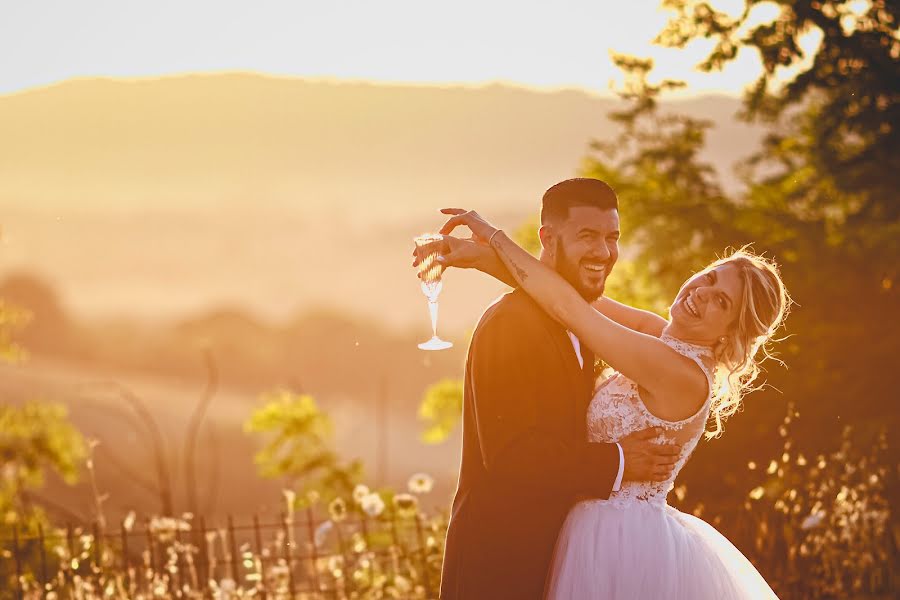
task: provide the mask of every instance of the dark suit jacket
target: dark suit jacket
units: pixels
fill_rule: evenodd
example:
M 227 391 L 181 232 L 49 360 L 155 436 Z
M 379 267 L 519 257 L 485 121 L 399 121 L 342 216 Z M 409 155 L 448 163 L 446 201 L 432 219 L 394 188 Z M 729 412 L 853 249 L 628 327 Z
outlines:
M 486 310 L 474 333 L 466 362 L 463 417 L 463 446 L 459 480 L 448 529 L 441 583 L 442 600 L 541 599 L 558 531 L 577 496 L 608 498 L 619 466 L 619 454 L 614 444 L 587 443 L 586 410 L 591 396 L 593 355 L 588 357 L 583 371 L 566 331 L 520 289 L 502 297 Z

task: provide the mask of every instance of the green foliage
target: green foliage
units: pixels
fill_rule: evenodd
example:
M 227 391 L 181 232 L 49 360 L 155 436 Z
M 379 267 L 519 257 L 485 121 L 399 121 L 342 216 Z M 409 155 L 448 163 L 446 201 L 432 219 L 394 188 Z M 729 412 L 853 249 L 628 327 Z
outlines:
M 512 237 L 517 244 L 530 253 L 535 256 L 539 256 L 542 248 L 538 232 L 540 225 L 540 221 L 539 214 L 536 215 L 518 227 L 513 233 Z
M 683 279 L 727 248 L 750 242 L 780 263 L 784 280 L 798 304 L 787 323 L 787 339 L 776 348 L 790 370 L 776 368 L 767 373 L 768 388 L 750 395 L 739 423 L 727 429 L 713 454 L 701 447 L 679 480 L 704 489 L 703 504 L 716 506 L 727 534 L 754 523 L 754 536 L 738 546 L 748 554 L 758 538 L 772 539 L 783 556 L 771 568 L 775 582 L 783 577 L 802 590 L 810 590 L 810 577 L 821 584 L 823 594 L 852 593 L 861 584 L 846 577 L 847 569 L 871 573 L 872 558 L 883 559 L 897 521 L 886 499 L 897 493 L 896 471 L 879 469 L 870 458 L 850 456 L 848 448 L 865 449 L 879 445 L 879 426 L 896 427 L 898 417 L 890 399 L 895 395 L 890 363 L 900 352 L 900 340 L 890 328 L 900 310 L 896 285 L 900 252 L 900 224 L 895 196 L 897 171 L 894 161 L 877 159 L 885 134 L 877 119 L 853 122 L 855 139 L 871 146 L 871 151 L 847 147 L 844 159 L 835 155 L 837 146 L 851 143 L 823 127 L 847 98 L 814 68 L 798 76 L 813 93 L 801 101 L 787 92 L 760 104 L 760 96 L 748 96 L 747 114 L 777 116 L 760 151 L 741 165 L 746 191 L 731 196 L 722 192 L 712 172 L 698 157 L 708 123 L 660 113 L 655 100 L 662 88 L 647 84 L 648 61 L 617 60 L 630 77 L 623 95 L 632 108 L 612 115 L 624 126 L 620 137 L 607 144 L 596 144 L 583 173 L 606 180 L 618 191 L 627 256 L 637 265 L 633 275 L 657 285 L 667 300 L 673 297 Z M 774 408 L 789 400 L 807 417 L 790 442 L 818 456 L 823 445 L 844 437 L 844 447 L 829 458 L 830 473 L 776 465 L 773 478 L 758 488 L 771 505 L 755 504 L 749 515 L 732 515 L 725 507 L 741 505 L 743 480 L 722 473 L 722 465 L 746 463 L 758 448 L 776 448 Z M 731 26 L 699 3 L 679 3 L 704 23 L 681 21 L 678 27 L 689 38 Z M 827 515 L 828 525 L 810 532 L 801 527 L 807 516 L 822 509 Z M 882 64 L 860 78 L 875 77 L 886 95 L 897 78 L 884 77 Z M 782 27 L 790 28 L 791 11 L 807 3 L 782 3 Z M 824 46 L 856 43 L 851 35 L 827 39 Z M 897 464 L 897 448 L 887 445 L 885 463 Z M 714 491 L 706 487 L 711 479 L 722 483 Z M 764 43 L 757 35 L 747 46 Z M 888 61 L 895 70 L 899 54 Z M 866 541 L 848 543 L 847 535 Z M 866 498 L 862 509 L 853 498 Z M 623 276 L 619 270 L 609 283 Z M 756 564 L 764 564 L 761 550 Z
M 463 403 L 463 381 L 456 379 L 443 379 L 427 388 L 418 410 L 418 415 L 420 420 L 426 421 L 427 427 L 421 434 L 422 441 L 428 444 L 436 444 L 445 442 L 459 421 L 461 416 Z
M 86 456 L 86 444 L 80 432 L 68 422 L 66 407 L 59 404 L 29 402 L 20 407 L 12 406 L 0 406 L 0 461 L 3 465 L 3 476 L 0 482 L 2 493 L 14 491 L 40 488 L 43 484 L 45 470 L 49 469 L 55 472 L 70 484 L 77 481 L 80 467 Z
M 614 188 L 620 200 L 620 216 L 625 259 L 609 282 L 609 295 L 618 300 L 661 312 L 691 271 L 701 267 L 727 246 L 744 243 L 748 238 L 733 226 L 738 205 L 726 197 L 717 181 L 713 167 L 698 158 L 711 122 L 670 114 L 662 114 L 658 109 L 658 95 L 675 84 L 653 86 L 647 81 L 653 62 L 614 54 L 613 60 L 626 74 L 625 89 L 619 93 L 629 104 L 628 108 L 612 113 L 609 117 L 622 125 L 621 133 L 614 140 L 595 142 L 582 167 L 582 175 L 604 180 Z M 616 296 L 617 286 L 626 286 L 624 297 Z
M 328 497 L 349 492 L 360 478 L 362 468 L 359 461 L 343 462 L 330 446 L 334 428 L 329 417 L 320 411 L 313 398 L 308 395 L 298 395 L 286 390 L 280 390 L 262 395 L 263 406 L 253 413 L 244 425 L 245 432 L 267 434 L 270 439 L 255 457 L 261 476 L 271 478 L 286 477 L 292 484 L 296 482 L 307 489 L 316 489 Z
M 30 402 L 22 406 L 0 406 L 0 539 L 11 539 L 15 533 L 20 537 L 32 536 L 31 540 L 21 544 L 19 559 L 24 563 L 36 564 L 40 549 L 39 541 L 33 537 L 41 530 L 50 532 L 50 521 L 40 506 L 35 506 L 32 494 L 43 486 L 47 470 L 54 472 L 70 485 L 78 481 L 80 468 L 87 454 L 85 442 L 80 432 L 68 422 L 66 407 L 58 404 Z M 0 582 L 12 575 L 12 563 L 4 558 L 0 563 Z
M 17 362 L 21 360 L 25 357 L 25 353 L 23 349 L 14 342 L 12 338 L 13 332 L 27 324 L 31 317 L 27 311 L 10 306 L 0 299 L 0 361 L 11 362 Z
M 900 91 L 895 84 L 900 78 L 900 40 L 897 36 L 900 7 L 896 2 L 877 0 L 863 4 L 850 0 L 780 0 L 776 17 L 756 24 L 759 8 L 772 3 L 762 0 L 745 0 L 743 13 L 735 18 L 700 0 L 665 0 L 664 5 L 676 13 L 656 41 L 671 47 L 681 48 L 700 37 L 714 41 L 714 48 L 698 68 L 707 71 L 719 70 L 743 49 L 757 52 L 764 68 L 759 80 L 745 92 L 746 117 L 772 119 L 789 115 L 790 109 L 814 107 L 815 117 L 808 128 L 818 173 L 831 175 L 837 189 L 846 195 L 867 189 L 867 197 L 859 211 L 891 221 L 899 216 L 895 193 L 900 183 L 900 129 Z M 803 49 L 804 36 L 821 40 L 810 57 Z
M 20 592 L 23 598 L 61 597 L 87 600 L 185 597 L 244 598 L 255 597 L 320 599 L 325 598 L 381 599 L 386 598 L 435 598 L 438 590 L 447 522 L 446 515 L 426 515 L 421 511 L 420 498 L 432 490 L 431 476 L 419 473 L 409 479 L 408 493 L 389 490 L 372 491 L 362 484 L 330 501 L 327 513 L 316 503 L 297 513 L 292 491 L 286 494 L 287 509 L 278 523 L 255 522 L 250 543 L 237 543 L 247 532 L 240 520 L 228 529 L 211 527 L 212 522 L 187 514 L 183 518 L 155 517 L 136 527 L 133 513 L 125 520 L 122 536 L 129 538 L 130 568 L 116 545 L 109 542 L 119 536 L 109 531 L 104 539 L 95 537 L 92 531 L 75 528 L 72 541 L 57 537 L 48 566 L 37 560 L 23 564 L 23 575 L 16 581 L 13 562 L 0 539 L 0 579 L 7 590 Z M 47 583 L 40 581 L 46 565 Z
M 711 521 L 759 567 L 781 598 L 853 598 L 886 597 L 868 594 L 895 592 L 900 583 L 891 576 L 900 569 L 900 558 L 892 538 L 899 530 L 891 531 L 890 506 L 885 483 L 890 474 L 885 458 L 886 436 L 882 428 L 874 445 L 866 446 L 855 443 L 852 428 L 846 427 L 839 438 L 827 441 L 828 452 L 820 442 L 815 444 L 815 454 L 804 454 L 792 432 L 800 415 L 793 404 L 789 404 L 784 421 L 777 429 L 783 445 L 763 461 L 750 461 L 741 482 L 747 494 L 741 505 L 711 503 L 707 494 L 701 502 L 687 500 L 687 487 L 682 485 L 675 489 L 678 507 Z

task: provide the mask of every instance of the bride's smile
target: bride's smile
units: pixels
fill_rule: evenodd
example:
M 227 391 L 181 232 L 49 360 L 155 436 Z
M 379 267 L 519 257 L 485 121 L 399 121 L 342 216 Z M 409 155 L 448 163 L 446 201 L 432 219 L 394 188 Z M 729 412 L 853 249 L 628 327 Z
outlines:
M 743 283 L 734 266 L 730 265 L 721 266 L 699 273 L 686 282 L 677 296 L 670 309 L 671 324 L 667 330 L 670 334 L 683 340 L 708 345 L 714 345 L 717 339 L 729 332 L 738 314 L 738 305 L 743 293 Z

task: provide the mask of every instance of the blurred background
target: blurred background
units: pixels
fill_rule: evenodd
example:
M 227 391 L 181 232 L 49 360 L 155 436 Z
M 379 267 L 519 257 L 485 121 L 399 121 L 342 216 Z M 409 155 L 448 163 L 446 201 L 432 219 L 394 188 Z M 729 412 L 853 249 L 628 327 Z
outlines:
M 896 371 L 898 344 L 898 80 L 900 9 L 884 0 L 766 2 L 729 0 L 715 3 L 490 3 L 459 2 L 440 7 L 421 2 L 271 3 L 32 3 L 0 8 L 0 52 L 12 58 L 0 74 L 0 372 L 3 538 L 13 529 L 193 512 L 211 519 L 283 511 L 283 489 L 340 497 L 358 484 L 402 490 L 413 473 L 428 473 L 435 482 L 421 506 L 436 515 L 448 509 L 458 470 L 460 386 L 467 342 L 481 312 L 505 287 L 474 272 L 450 272 L 445 279 L 438 330 L 455 348 L 430 354 L 415 347 L 430 335 L 427 306 L 409 262 L 413 235 L 439 228 L 441 206 L 475 207 L 536 252 L 536 217 L 544 189 L 576 174 L 601 178 L 616 188 L 621 202 L 623 256 L 609 282 L 610 296 L 663 314 L 682 281 L 728 248 L 748 243 L 779 262 L 796 305 L 764 375 L 767 383 L 726 426 L 723 437 L 701 444 L 669 501 L 714 523 L 757 563 L 786 597 L 889 597 L 900 535 L 894 510 L 900 454 L 889 433 L 898 425 Z

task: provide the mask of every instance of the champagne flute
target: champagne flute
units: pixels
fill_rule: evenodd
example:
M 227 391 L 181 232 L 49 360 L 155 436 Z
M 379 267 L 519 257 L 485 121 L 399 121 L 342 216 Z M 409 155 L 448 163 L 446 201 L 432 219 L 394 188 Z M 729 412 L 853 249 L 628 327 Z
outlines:
M 424 234 L 414 239 L 419 260 L 419 274 L 422 292 L 428 300 L 433 335 L 431 339 L 417 345 L 422 350 L 440 350 L 450 348 L 453 344 L 439 338 L 436 332 L 438 316 L 438 297 L 442 289 L 442 282 L 441 277 L 443 268 L 437 261 L 442 246 L 443 236 L 439 234 Z

